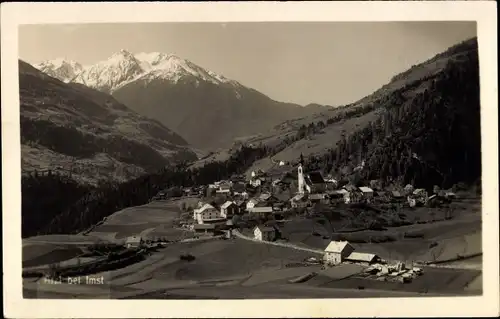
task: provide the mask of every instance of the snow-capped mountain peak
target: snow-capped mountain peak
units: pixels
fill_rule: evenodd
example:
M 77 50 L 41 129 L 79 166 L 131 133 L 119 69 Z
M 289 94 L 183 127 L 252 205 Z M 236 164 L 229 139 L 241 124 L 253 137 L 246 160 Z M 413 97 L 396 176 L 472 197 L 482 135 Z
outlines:
M 170 81 L 176 83 L 181 79 L 187 78 L 194 79 L 197 86 L 202 81 L 218 85 L 227 84 L 237 87 L 241 87 L 240 83 L 228 79 L 223 76 L 211 71 L 206 70 L 188 60 L 182 58 L 175 54 L 164 53 L 160 52 L 145 52 L 134 54 L 125 49 L 121 49 L 110 56 L 108 59 L 87 67 L 83 67 L 76 62 L 62 59 L 51 60 L 51 64 L 40 64 L 35 67 L 50 75 L 62 79 L 67 82 L 71 81 L 78 83 L 110 93 L 123 86 L 131 82 L 138 80 L 149 82 L 157 79 Z M 52 70 L 60 70 L 55 72 Z
M 140 61 L 135 58 L 129 51 L 123 49 L 114 54 L 109 58 L 85 69 L 74 79 L 74 82 L 81 83 L 90 87 L 99 89 L 109 93 L 119 85 L 135 78 L 144 72 Z
M 46 60 L 35 65 L 36 68 L 45 73 L 64 82 L 68 82 L 72 80 L 75 76 L 83 70 L 83 66 L 79 63 L 75 61 L 62 58 L 59 58 L 51 60 Z

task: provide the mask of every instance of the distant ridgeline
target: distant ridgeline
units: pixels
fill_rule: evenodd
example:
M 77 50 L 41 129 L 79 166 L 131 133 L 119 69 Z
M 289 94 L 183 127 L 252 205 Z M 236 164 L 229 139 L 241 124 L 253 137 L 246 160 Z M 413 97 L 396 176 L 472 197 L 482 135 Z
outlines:
M 23 179 L 23 238 L 35 235 L 61 233 L 77 233 L 86 229 L 115 212 L 127 207 L 141 205 L 147 203 L 149 199 L 165 188 L 176 186 L 184 186 L 203 185 L 244 172 L 256 160 L 268 156 L 269 152 L 268 148 L 252 148 L 243 146 L 226 161 L 209 163 L 200 168 L 188 169 L 183 164 L 172 168 L 166 168 L 154 174 L 150 174 L 118 185 L 110 185 L 94 188 L 80 185 L 66 177 L 54 174 L 39 176 L 32 175 Z
M 320 170 L 338 175 L 347 175 L 356 183 L 378 178 L 387 183 L 395 182 L 430 189 L 435 185 L 447 188 L 460 182 L 470 185 L 479 181 L 481 176 L 481 150 L 478 52 L 476 38 L 453 47 L 430 60 L 394 77 L 391 82 L 369 97 L 371 102 L 345 106 L 343 114 L 299 128 L 295 136 L 284 138 L 281 143 L 271 148 L 264 145 L 249 147 L 243 146 L 226 161 L 209 163 L 200 168 L 187 170 L 185 165 L 173 167 L 120 184 L 92 188 L 80 185 L 56 175 L 23 178 L 23 237 L 39 234 L 60 233 L 74 233 L 84 230 L 113 213 L 126 207 L 144 204 L 159 191 L 172 186 L 204 185 L 246 171 L 256 160 L 274 155 L 296 141 L 315 134 L 321 134 L 321 130 L 344 119 L 361 115 L 376 110 L 380 111 L 378 118 L 367 125 L 351 132 L 335 145 L 325 145 L 329 150 L 319 155 L 307 157 L 305 164 L 306 171 Z M 433 68 L 432 61 L 449 56 L 445 64 L 434 72 L 427 70 L 425 77 L 419 75 L 418 68 Z M 393 84 L 406 78 L 402 87 Z M 352 169 L 364 162 L 359 170 Z
M 380 179 L 385 182 L 409 183 L 431 190 L 434 184 L 446 188 L 461 182 L 469 185 L 480 182 L 481 174 L 481 143 L 479 69 L 477 47 L 477 41 L 473 39 L 456 46 L 437 56 L 442 57 L 449 53 L 460 54 L 449 59 L 445 67 L 436 74 L 413 81 L 392 93 L 383 95 L 375 102 L 375 108 L 383 110 L 380 117 L 366 126 L 346 136 L 334 147 L 323 154 L 309 157 L 306 162 L 306 169 L 337 173 L 348 167 L 351 174 L 350 179 L 358 184 L 364 180 Z M 364 161 L 363 168 L 353 173 L 353 167 Z M 402 76 L 398 75 L 392 81 L 400 80 Z M 408 71 L 402 74 L 410 76 Z

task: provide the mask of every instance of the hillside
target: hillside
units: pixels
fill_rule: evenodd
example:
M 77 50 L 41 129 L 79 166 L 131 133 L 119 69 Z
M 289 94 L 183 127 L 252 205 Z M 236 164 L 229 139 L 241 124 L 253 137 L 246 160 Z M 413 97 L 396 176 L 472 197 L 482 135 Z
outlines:
M 72 81 L 113 95 L 116 99 L 129 106 L 142 115 L 157 119 L 163 124 L 181 135 L 192 145 L 203 150 L 208 151 L 230 146 L 236 137 L 246 137 L 271 128 L 282 121 L 307 115 L 324 110 L 325 106 L 314 104 L 304 107 L 294 104 L 277 102 L 257 91 L 209 70 L 203 68 L 190 61 L 174 55 L 156 52 L 133 54 L 125 50 L 121 50 L 107 59 L 85 68 L 74 77 Z
M 39 71 L 27 63 L 19 61 L 22 167 L 24 174 L 46 171 L 65 173 L 71 172 L 73 178 L 79 182 L 96 185 L 100 180 L 121 182 L 181 161 L 197 159 L 184 139 L 158 122 L 139 115 L 108 95 L 78 84 L 66 84 Z
M 256 161 L 247 172 L 257 169 L 267 170 L 274 166 L 273 160 L 296 162 L 301 154 L 309 160 L 310 169 L 319 168 L 340 178 L 345 177 L 364 160 L 366 164 L 359 177 L 367 178 L 389 178 L 398 179 L 402 182 L 413 182 L 426 186 L 433 183 L 449 185 L 460 181 L 471 182 L 480 177 L 480 116 L 477 41 L 472 39 L 455 46 L 444 52 L 396 76 L 379 90 L 355 103 L 303 118 L 287 121 L 267 132 L 243 141 L 244 144 L 264 146 L 273 149 L 272 156 Z M 232 153 L 226 150 L 201 159 L 195 166 L 202 165 L 215 159 L 222 160 Z
M 76 233 L 96 223 L 120 209 L 144 204 L 159 191 L 167 187 L 201 185 L 257 168 L 267 169 L 273 166 L 272 159 L 285 160 L 296 162 L 302 153 L 306 160 L 306 170 L 318 169 L 341 178 L 351 179 L 354 184 L 372 179 L 380 179 L 387 184 L 394 183 L 402 184 L 411 183 L 417 187 L 431 188 L 434 184 L 447 188 L 454 184 L 464 183 L 468 186 L 477 183 L 481 176 L 481 164 L 479 78 L 477 39 L 471 39 L 450 49 L 396 77 L 389 83 L 371 95 L 355 103 L 313 116 L 289 121 L 277 126 L 269 133 L 254 137 L 231 149 L 202 159 L 188 170 L 183 166 L 170 168 L 132 180 L 121 185 L 101 187 L 90 191 L 76 202 L 60 210 L 59 214 L 44 227 L 37 229 L 41 233 Z M 211 161 L 216 155 L 219 160 Z

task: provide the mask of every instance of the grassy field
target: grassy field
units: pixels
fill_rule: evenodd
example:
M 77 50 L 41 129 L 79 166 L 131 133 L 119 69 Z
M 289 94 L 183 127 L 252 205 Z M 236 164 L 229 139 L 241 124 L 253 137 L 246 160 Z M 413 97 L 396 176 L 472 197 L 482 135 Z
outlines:
M 32 246 L 23 247 L 23 267 L 32 267 L 50 264 L 53 263 L 57 263 L 71 259 L 83 253 L 81 249 L 77 247 L 60 247 L 52 245 L 38 245 Z M 35 254 L 32 252 L 36 249 L 40 250 L 41 254 Z
M 340 280 L 326 281 L 318 285 L 322 287 L 343 288 L 358 289 L 360 286 L 366 289 L 377 289 L 384 290 L 403 291 L 425 293 L 429 292 L 442 293 L 459 293 L 463 292 L 467 285 L 480 275 L 480 271 L 468 270 L 458 270 L 429 268 L 425 268 L 424 275 L 417 277 L 410 283 L 402 283 L 352 277 Z
M 452 219 L 440 221 L 414 224 L 396 227 L 387 227 L 383 230 L 365 230 L 346 232 L 341 226 L 346 223 L 346 213 L 339 208 L 339 218 L 331 222 L 334 232 L 328 222 L 321 224 L 316 220 L 300 218 L 295 218 L 283 224 L 282 231 L 285 236 L 291 242 L 321 249 L 326 248 L 332 238 L 336 240 L 347 240 L 351 242 L 357 251 L 373 253 L 387 259 L 441 261 L 456 258 L 458 254 L 463 256 L 480 253 L 482 249 L 481 240 L 481 225 L 480 202 L 476 201 L 456 201 L 457 210 Z M 405 210 L 404 214 L 409 218 L 417 216 L 422 220 L 429 216 L 432 209 L 424 207 L 413 210 Z
M 182 202 L 189 206 L 195 206 L 199 199 L 195 198 L 184 198 L 182 199 L 176 199 L 165 201 L 156 201 L 140 206 L 127 208 L 117 212 L 110 216 L 100 225 L 94 228 L 89 234 L 103 238 L 114 238 L 119 240 L 134 235 L 140 235 L 146 238 L 160 237 L 164 237 L 169 240 L 181 238 L 185 238 L 186 234 L 182 231 L 172 228 L 174 220 L 180 216 Z
M 280 247 L 261 244 L 239 240 L 229 241 L 221 241 L 223 240 L 203 243 L 180 244 L 176 247 L 168 248 L 176 256 L 182 253 L 189 253 L 197 258 L 193 261 L 188 263 L 179 261 L 168 265 L 158 270 L 158 278 L 169 278 L 177 280 L 192 280 L 199 281 L 229 278 L 240 276 L 246 276 L 263 269 L 283 268 L 287 263 L 295 262 L 299 262 L 311 255 L 308 253 Z M 171 252 L 162 252 L 168 254 Z

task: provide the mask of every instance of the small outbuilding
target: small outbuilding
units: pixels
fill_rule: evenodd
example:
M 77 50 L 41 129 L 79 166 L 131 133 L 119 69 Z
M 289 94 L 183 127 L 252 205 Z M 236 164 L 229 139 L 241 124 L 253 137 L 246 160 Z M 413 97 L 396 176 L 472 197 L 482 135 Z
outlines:
M 125 242 L 125 246 L 128 248 L 136 248 L 140 247 L 143 242 L 142 238 L 139 236 L 128 236 Z
M 276 235 L 276 231 L 273 227 L 263 226 L 258 226 L 254 228 L 254 238 L 261 241 L 272 241 L 275 239 Z
M 374 254 L 368 253 L 357 252 L 353 252 L 345 258 L 346 261 L 357 262 L 355 263 L 372 264 L 379 261 L 380 261 L 380 257 Z

